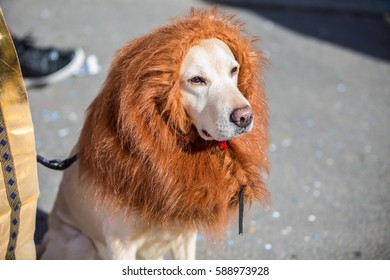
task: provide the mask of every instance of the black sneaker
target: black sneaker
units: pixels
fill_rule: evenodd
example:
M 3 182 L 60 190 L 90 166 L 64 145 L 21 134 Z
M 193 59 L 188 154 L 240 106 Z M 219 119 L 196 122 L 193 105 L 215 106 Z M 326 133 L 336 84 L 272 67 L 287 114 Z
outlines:
M 25 84 L 27 88 L 37 86 L 41 86 L 61 81 L 77 73 L 83 64 L 85 59 L 85 55 L 83 50 L 79 48 L 72 50 L 60 50 L 52 47 L 48 48 L 41 48 L 34 46 L 34 43 L 31 37 L 26 37 L 21 39 L 13 37 L 13 41 L 17 52 L 22 73 Z

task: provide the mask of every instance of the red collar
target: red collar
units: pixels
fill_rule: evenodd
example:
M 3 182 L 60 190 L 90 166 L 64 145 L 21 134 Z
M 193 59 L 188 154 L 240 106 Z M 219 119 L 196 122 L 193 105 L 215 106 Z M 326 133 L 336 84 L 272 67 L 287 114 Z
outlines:
M 227 141 L 221 141 L 217 143 L 219 144 L 219 146 L 224 150 L 228 150 L 229 148 Z

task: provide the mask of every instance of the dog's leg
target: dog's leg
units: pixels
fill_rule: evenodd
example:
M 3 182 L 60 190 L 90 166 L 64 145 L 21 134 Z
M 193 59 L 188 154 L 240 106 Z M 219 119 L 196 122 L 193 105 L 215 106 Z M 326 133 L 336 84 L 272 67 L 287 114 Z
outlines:
M 127 240 L 123 240 L 120 238 L 113 237 L 109 237 L 106 242 L 107 242 L 107 244 L 108 254 L 107 259 L 119 260 L 136 260 L 137 258 L 137 251 L 139 246 L 140 245 L 135 242 Z M 128 241 L 130 242 L 125 242 Z
M 130 217 L 127 221 L 124 213 L 118 213 L 114 218 L 109 212 L 102 214 L 101 220 L 104 240 L 106 246 L 103 259 L 126 260 L 137 260 L 137 252 L 142 243 L 138 238 L 134 237 L 135 235 L 133 231 L 132 225 L 134 221 Z
M 185 259 L 190 260 L 194 260 L 196 256 L 196 240 L 197 232 L 195 231 L 187 231 L 182 234 L 172 243 L 171 250 L 172 258 L 176 260 Z

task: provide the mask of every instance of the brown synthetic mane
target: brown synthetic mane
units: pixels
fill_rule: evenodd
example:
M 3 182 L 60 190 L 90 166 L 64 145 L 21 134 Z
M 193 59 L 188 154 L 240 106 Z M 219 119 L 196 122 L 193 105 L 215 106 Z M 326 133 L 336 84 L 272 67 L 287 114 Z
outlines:
M 209 12 L 205 10 L 192 10 L 188 17 L 178 18 L 170 25 L 162 27 L 147 35 L 132 41 L 118 51 L 101 92 L 90 105 L 77 147 L 80 160 L 80 179 L 92 182 L 90 192 L 95 194 L 99 203 L 108 202 L 114 210 L 137 214 L 139 218 L 151 225 L 164 226 L 174 224 L 188 227 L 203 228 L 216 232 L 225 229 L 231 217 L 235 217 L 238 204 L 238 193 L 240 186 L 245 185 L 245 202 L 249 203 L 255 198 L 264 204 L 268 195 L 260 173 L 268 170 L 267 150 L 268 146 L 268 111 L 264 93 L 260 80 L 263 58 L 253 45 L 254 39 L 246 35 L 242 29 L 242 24 L 230 16 L 214 9 Z M 229 46 L 240 66 L 238 86 L 253 108 L 255 114 L 253 131 L 230 141 L 228 151 L 221 149 L 216 141 L 205 141 L 200 138 L 183 108 L 180 90 L 181 81 L 180 72 L 181 64 L 190 47 L 196 45 L 201 39 L 218 38 Z

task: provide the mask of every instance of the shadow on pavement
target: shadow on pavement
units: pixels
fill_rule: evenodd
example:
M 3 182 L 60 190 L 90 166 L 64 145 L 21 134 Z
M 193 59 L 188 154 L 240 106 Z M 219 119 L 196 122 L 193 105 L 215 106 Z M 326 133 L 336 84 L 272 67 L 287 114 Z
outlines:
M 269 0 L 204 0 L 207 2 L 216 4 L 227 5 L 247 9 L 259 15 L 294 31 L 325 41 L 377 58 L 390 61 L 390 2 L 379 0 L 365 0 L 355 1 L 344 0 L 338 1 L 328 0 L 312 1 L 292 0 L 288 1 L 280 0 L 273 1 Z M 357 2 L 366 4 L 359 6 Z

